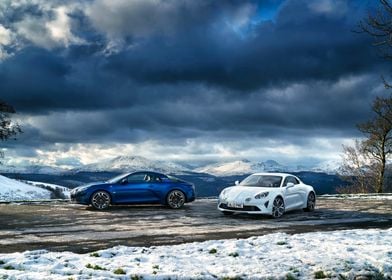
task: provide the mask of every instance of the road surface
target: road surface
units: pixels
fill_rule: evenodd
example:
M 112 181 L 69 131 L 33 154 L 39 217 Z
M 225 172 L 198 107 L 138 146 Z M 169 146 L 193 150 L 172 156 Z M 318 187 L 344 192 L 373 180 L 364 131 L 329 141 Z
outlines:
M 70 251 L 80 253 L 90 252 L 119 245 L 136 246 L 148 246 L 217 239 L 240 238 L 277 232 L 296 233 L 315 231 L 323 231 L 358 228 L 392 228 L 392 200 L 352 199 L 330 199 L 320 198 L 315 212 L 309 213 L 301 211 L 288 212 L 281 218 L 277 220 L 264 216 L 237 215 L 226 217 L 216 210 L 216 200 L 203 199 L 187 205 L 182 209 L 178 210 L 169 209 L 163 206 L 115 206 L 106 211 L 96 211 L 81 205 L 66 203 L 0 204 L 0 253 L 6 253 L 29 250 L 44 249 L 55 251 Z

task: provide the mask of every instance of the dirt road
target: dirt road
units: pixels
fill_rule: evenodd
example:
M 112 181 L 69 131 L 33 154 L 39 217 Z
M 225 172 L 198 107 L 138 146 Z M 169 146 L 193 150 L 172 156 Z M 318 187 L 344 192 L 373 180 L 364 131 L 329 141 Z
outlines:
M 320 198 L 318 203 L 316 211 L 311 213 L 300 211 L 286 213 L 282 218 L 275 220 L 265 216 L 238 215 L 226 217 L 216 210 L 216 200 L 199 200 L 179 210 L 172 210 L 162 206 L 130 206 L 112 207 L 109 211 L 99 212 L 79 205 L 63 203 L 15 204 L 0 204 L 0 253 L 7 253 L 26 250 L 45 249 L 57 251 L 89 252 L 118 245 L 139 246 L 146 246 L 207 240 L 212 239 L 242 238 L 257 235 L 262 235 L 274 232 L 298 233 L 303 232 L 358 228 L 387 228 L 392 227 L 392 200 L 350 199 L 328 199 Z

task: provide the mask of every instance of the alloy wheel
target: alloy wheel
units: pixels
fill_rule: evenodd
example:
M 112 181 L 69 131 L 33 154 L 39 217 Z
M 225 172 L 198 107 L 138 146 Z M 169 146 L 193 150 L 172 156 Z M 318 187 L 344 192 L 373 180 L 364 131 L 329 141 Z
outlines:
M 91 204 L 94 208 L 99 210 L 103 210 L 109 207 L 110 203 L 110 196 L 107 192 L 103 191 L 99 191 L 95 193 L 94 193 L 91 199 Z
M 310 211 L 308 212 L 314 211 L 315 207 L 316 200 L 315 195 L 312 191 L 311 193 L 309 193 L 307 201 L 307 206 L 306 211 Z
M 172 190 L 168 195 L 167 200 L 167 204 L 168 204 L 170 208 L 176 209 L 180 208 L 184 205 L 185 201 L 185 196 L 183 192 L 178 190 Z
M 272 210 L 272 214 L 273 218 L 277 218 L 281 217 L 284 213 L 285 211 L 285 207 L 283 199 L 281 197 L 277 197 L 273 202 Z

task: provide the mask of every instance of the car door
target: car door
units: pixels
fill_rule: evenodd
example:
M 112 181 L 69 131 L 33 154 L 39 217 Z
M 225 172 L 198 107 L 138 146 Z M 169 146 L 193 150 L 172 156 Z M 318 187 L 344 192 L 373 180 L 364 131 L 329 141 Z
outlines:
M 301 193 L 302 189 L 299 180 L 293 176 L 287 176 L 284 181 L 283 186 L 285 189 L 285 204 L 286 202 L 285 208 L 288 210 L 297 208 L 302 206 L 303 203 Z M 290 183 L 292 184 L 288 186 L 289 182 Z
M 151 191 L 152 186 L 152 182 L 150 182 L 150 178 L 148 173 L 134 173 L 125 178 L 113 186 L 113 192 L 112 190 L 114 201 L 117 203 L 137 203 L 152 202 L 154 201 L 154 197 Z

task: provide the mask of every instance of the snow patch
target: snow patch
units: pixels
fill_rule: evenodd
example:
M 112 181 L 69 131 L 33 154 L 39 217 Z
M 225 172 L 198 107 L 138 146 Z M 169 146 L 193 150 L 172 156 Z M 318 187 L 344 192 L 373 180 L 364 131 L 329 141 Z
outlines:
M 392 273 L 392 228 L 387 230 L 372 229 L 366 230 L 354 230 L 308 233 L 291 235 L 283 233 L 278 233 L 238 240 L 217 240 L 169 246 L 147 247 L 130 247 L 120 246 L 87 254 L 78 254 L 67 252 L 50 252 L 42 250 L 8 254 L 0 254 L 0 277 L 7 279 L 157 279 L 217 279 L 225 277 L 229 278 L 258 279 L 286 279 L 290 275 L 297 279 L 313 279 L 323 275 L 330 279 L 352 279 L 361 275 L 365 276 L 390 277 Z
M 46 199 L 50 199 L 50 192 L 35 186 L 32 186 L 0 175 L 0 201 L 10 201 L 27 200 Z

